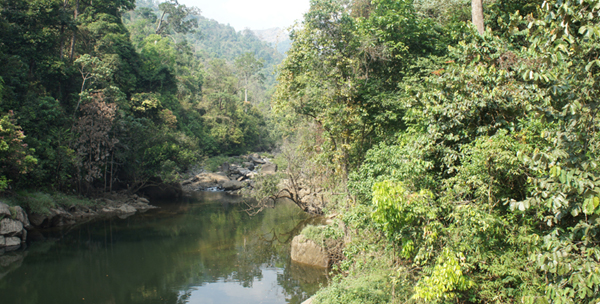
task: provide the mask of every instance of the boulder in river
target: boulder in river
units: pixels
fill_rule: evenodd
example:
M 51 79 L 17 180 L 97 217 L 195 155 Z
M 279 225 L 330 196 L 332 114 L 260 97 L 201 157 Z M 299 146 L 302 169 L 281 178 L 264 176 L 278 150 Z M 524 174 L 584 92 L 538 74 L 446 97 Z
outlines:
M 3 250 L 15 249 L 19 248 L 21 244 L 25 242 L 27 237 L 27 230 L 24 228 L 30 228 L 31 226 L 27 215 L 21 207 L 10 207 L 6 204 L 0 202 L 0 250 L 5 251 Z
M 118 208 L 117 207 L 117 211 L 126 214 L 133 213 L 137 212 L 137 209 L 128 204 L 125 204 Z
M 31 229 L 32 227 L 28 218 L 27 214 L 23 208 L 19 206 L 17 206 L 12 208 L 14 211 L 15 215 L 15 219 L 21 222 L 23 225 L 25 229 Z
M 254 163 L 250 161 L 246 162 L 243 162 L 243 167 L 247 168 L 249 170 L 253 170 L 255 166 L 254 167 Z
M 20 246 L 21 242 L 21 239 L 18 237 L 5 237 L 5 240 L 4 247 L 15 247 Z
M 20 221 L 11 219 L 9 218 L 5 218 L 0 221 L 0 235 L 9 236 L 13 236 L 22 232 L 23 230 L 23 225 Z
M 234 180 L 230 180 L 225 182 L 224 182 L 222 186 L 224 190 L 228 191 L 241 189 L 242 188 L 245 186 L 245 183 L 240 181 Z
M 203 190 L 220 186 L 225 182 L 230 180 L 225 173 L 214 173 L 206 172 L 194 176 L 191 178 L 183 182 L 182 184 L 186 189 L 191 190 Z
M 253 162 L 255 164 L 264 164 L 266 163 L 259 155 L 255 153 L 256 154 L 250 155 L 247 157 L 248 161 Z
M 291 259 L 296 262 L 304 264 L 312 265 L 312 266 L 325 268 L 329 267 L 330 259 L 327 251 L 321 246 L 320 246 L 313 241 L 305 238 L 303 235 L 299 235 L 293 238 L 291 248 Z
M 312 297 L 308 299 L 301 303 L 302 304 L 313 304 L 313 299 Z

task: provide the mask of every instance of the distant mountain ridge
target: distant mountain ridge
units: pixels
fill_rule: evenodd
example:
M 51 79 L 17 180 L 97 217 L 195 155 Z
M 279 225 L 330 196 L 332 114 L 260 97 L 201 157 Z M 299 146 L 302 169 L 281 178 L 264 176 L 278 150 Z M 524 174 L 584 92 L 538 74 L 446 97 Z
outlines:
M 284 45 L 279 46 L 258 37 L 255 32 L 248 29 L 238 32 L 232 26 L 220 23 L 218 21 L 200 15 L 189 17 L 196 19 L 198 23 L 198 29 L 185 35 L 180 34 L 174 35 L 180 39 L 184 37 L 197 53 L 200 56 L 207 60 L 219 58 L 232 62 L 238 57 L 247 52 L 254 53 L 256 57 L 263 59 L 265 63 L 262 73 L 265 75 L 267 84 L 271 84 L 275 82 L 274 68 L 285 58 L 282 54 L 290 48 Z M 160 16 L 161 12 L 158 9 L 158 0 L 136 0 L 137 9 L 145 7 L 151 9 L 156 16 Z
M 284 54 L 289 49 L 291 45 L 291 41 L 289 38 L 289 31 L 277 27 L 273 28 L 261 30 L 253 30 L 254 34 L 261 40 L 268 43 L 275 48 L 276 48 L 279 53 Z

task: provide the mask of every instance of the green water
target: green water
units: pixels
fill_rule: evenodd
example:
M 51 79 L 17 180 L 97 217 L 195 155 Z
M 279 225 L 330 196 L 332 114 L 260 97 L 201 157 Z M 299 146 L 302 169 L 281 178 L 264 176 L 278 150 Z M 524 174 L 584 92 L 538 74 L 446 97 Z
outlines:
M 61 303 L 116 303 L 302 303 L 327 281 L 325 271 L 291 263 L 289 255 L 291 240 L 310 219 L 292 204 L 282 203 L 251 218 L 243 210 L 245 206 L 223 193 L 203 192 L 191 198 L 160 204 L 161 208 L 124 219 L 117 218 L 44 233 L 31 233 L 28 249 L 0 256 L 0 303 Z

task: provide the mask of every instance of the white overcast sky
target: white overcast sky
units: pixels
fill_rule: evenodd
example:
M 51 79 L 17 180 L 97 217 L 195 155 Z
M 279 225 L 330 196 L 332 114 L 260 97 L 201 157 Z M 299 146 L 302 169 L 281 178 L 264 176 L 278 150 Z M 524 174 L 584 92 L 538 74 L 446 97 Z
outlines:
M 259 30 L 277 27 L 284 28 L 293 25 L 294 21 L 302 19 L 304 13 L 308 11 L 310 0 L 179 0 L 179 3 L 188 6 L 196 6 L 202 11 L 202 15 L 208 18 L 213 19 L 223 24 L 229 24 L 239 31 L 248 28 L 254 30 Z

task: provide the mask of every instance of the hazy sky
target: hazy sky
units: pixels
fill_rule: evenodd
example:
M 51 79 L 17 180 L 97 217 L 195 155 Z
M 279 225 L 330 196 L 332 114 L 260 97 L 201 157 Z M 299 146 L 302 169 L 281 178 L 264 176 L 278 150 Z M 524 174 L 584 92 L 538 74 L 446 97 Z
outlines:
M 208 18 L 213 19 L 223 24 L 229 24 L 239 31 L 248 28 L 254 30 L 258 30 L 279 27 L 283 28 L 292 25 L 296 19 L 301 20 L 303 15 L 309 8 L 309 4 L 310 0 L 179 0 L 179 3 L 200 8 L 202 15 Z

